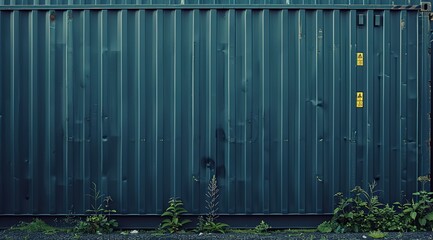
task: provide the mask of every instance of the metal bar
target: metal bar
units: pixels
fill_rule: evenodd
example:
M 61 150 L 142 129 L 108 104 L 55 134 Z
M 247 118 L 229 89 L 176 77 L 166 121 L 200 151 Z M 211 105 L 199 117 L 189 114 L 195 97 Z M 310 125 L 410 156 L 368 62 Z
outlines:
M 433 133 L 433 116 L 432 118 L 433 110 L 433 99 L 431 95 L 430 96 L 430 102 L 431 100 L 430 107 L 430 139 L 429 143 L 430 151 L 430 177 L 432 176 L 433 170 L 433 145 L 432 141 Z M 431 92 L 433 77 L 433 71 L 431 71 L 432 68 L 433 70 L 433 56 L 432 52 L 433 48 L 433 42 L 431 39 L 430 42 L 430 49 L 429 47 L 430 61 L 430 85 L 429 83 L 430 88 L 429 92 Z M 433 28 L 433 23 L 432 25 L 430 20 L 430 38 L 432 38 Z M 430 191 L 432 191 L 433 193 L 433 185 L 430 181 Z
M 281 4 L 258 4 L 254 5 L 246 4 L 229 5 L 225 4 L 224 5 L 212 4 L 190 4 L 186 5 L 172 4 L 169 5 L 165 4 L 154 4 L 132 5 L 126 4 L 110 5 L 103 4 L 99 5 L 43 5 L 39 6 L 31 5 L 0 6 L 0 10 L 140 10 L 144 9 L 148 10 L 157 9 L 171 10 L 180 9 L 184 9 L 188 10 L 193 9 L 261 9 L 259 10 L 268 9 L 270 10 L 275 9 L 293 9 L 332 10 L 399 10 L 397 11 L 406 10 L 416 11 L 421 10 L 421 5 L 367 5 L 327 4 L 313 4 L 309 5 L 301 4 L 293 4 L 289 5 Z

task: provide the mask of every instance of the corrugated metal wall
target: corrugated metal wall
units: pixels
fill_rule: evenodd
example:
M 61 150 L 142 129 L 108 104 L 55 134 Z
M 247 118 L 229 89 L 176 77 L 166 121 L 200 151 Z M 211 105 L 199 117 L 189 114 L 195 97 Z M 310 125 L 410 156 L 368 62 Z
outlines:
M 428 15 L 414 10 L 360 9 L 311 9 L 287 7 L 271 9 L 246 6 L 242 9 L 219 8 L 207 9 L 190 7 L 180 9 L 148 8 L 143 4 L 136 9 L 56 9 L 23 10 L 0 8 L 0 214 L 22 214 L 84 213 L 89 207 L 88 193 L 92 182 L 114 199 L 114 208 L 125 214 L 160 214 L 171 196 L 181 197 L 190 213 L 205 212 L 205 190 L 211 175 L 216 174 L 221 188 L 220 212 L 233 214 L 268 213 L 331 213 L 334 205 L 333 194 L 339 191 L 347 192 L 356 185 L 364 186 L 376 179 L 384 200 L 392 202 L 419 188 L 415 178 L 429 173 L 430 61 L 428 51 L 430 43 Z M 357 92 L 363 92 L 363 108 L 356 108 Z M 363 66 L 357 66 L 357 53 L 363 53 Z M 38 1 L 42 4 L 63 1 Z
M 318 4 L 340 4 L 345 5 L 349 4 L 360 5 L 377 4 L 373 7 L 380 7 L 380 5 L 396 5 L 400 4 L 407 5 L 418 5 L 422 2 L 429 2 L 428 0 L 424 1 L 418 0 L 0 0 L 0 4 L 5 5 L 11 5 L 15 6 L 22 5 L 46 5 L 50 6 L 57 5 L 74 5 L 74 6 L 83 4 L 86 5 L 97 5 L 106 4 L 113 5 L 136 4 L 229 4 L 233 6 L 243 4 L 297 4 L 310 5 L 310 6 Z

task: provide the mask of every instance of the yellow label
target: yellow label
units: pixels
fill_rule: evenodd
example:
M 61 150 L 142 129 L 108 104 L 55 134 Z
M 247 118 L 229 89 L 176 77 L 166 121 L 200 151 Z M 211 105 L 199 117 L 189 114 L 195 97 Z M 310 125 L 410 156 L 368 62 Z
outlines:
M 363 53 L 357 53 L 357 66 L 363 66 L 364 64 L 364 58 Z
M 356 99 L 356 107 L 359 108 L 363 108 L 363 92 L 357 92 Z

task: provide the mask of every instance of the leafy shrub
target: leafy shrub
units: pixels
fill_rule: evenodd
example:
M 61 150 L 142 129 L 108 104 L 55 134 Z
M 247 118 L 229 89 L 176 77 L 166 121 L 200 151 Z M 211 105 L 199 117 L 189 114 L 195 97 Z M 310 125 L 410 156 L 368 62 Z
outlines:
M 429 231 L 433 230 L 433 193 L 425 191 L 425 184 L 431 181 L 429 174 L 424 176 L 420 176 L 417 180 L 422 184 L 422 190 L 418 192 L 413 193 L 413 196 L 411 200 L 404 204 L 397 203 L 402 212 L 399 214 L 402 223 L 404 227 L 403 231 Z
M 370 194 L 357 185 L 351 192 L 355 196 L 352 198 L 345 198 L 342 193 L 337 193 L 335 197 L 339 198 L 339 202 L 337 206 L 334 210 L 334 215 L 332 221 L 336 222 L 338 226 L 336 230 L 339 232 L 365 232 L 371 230 L 373 226 L 373 222 L 377 221 L 377 216 L 374 215 L 374 212 L 377 212 L 377 208 L 382 204 L 378 200 L 377 196 L 373 196 L 373 191 L 375 184 L 373 183 L 370 188 Z
M 427 231 L 425 230 L 431 231 L 433 228 L 433 192 L 420 191 L 413 193 L 413 196 L 417 197 L 419 201 L 415 201 L 412 197 L 411 201 L 402 205 L 400 203 L 400 207 L 402 211 L 400 215 L 405 227 L 406 226 L 405 230 L 408 231 Z
M 338 193 L 335 195 L 339 200 L 337 206 L 334 210 L 334 215 L 330 222 L 325 222 L 318 226 L 318 230 L 322 232 L 359 232 L 382 231 L 403 231 L 403 226 L 400 217 L 392 206 L 386 205 L 380 202 L 375 189 L 377 183 L 374 182 L 368 186 L 370 190 L 366 191 L 357 185 L 351 192 L 353 197 L 345 198 L 342 193 Z
M 394 208 L 393 206 L 389 206 L 389 204 L 385 204 L 387 205 L 380 205 L 383 207 L 373 209 L 372 214 L 369 216 L 374 216 L 374 218 L 370 219 L 369 219 L 372 223 L 374 227 L 372 227 L 376 229 L 379 231 L 402 231 L 404 230 L 404 226 L 401 220 L 400 216 Z
M 375 190 L 376 184 L 374 181 L 370 186 L 368 192 L 357 186 L 351 192 L 354 197 L 345 198 L 341 192 L 335 195 L 339 200 L 337 206 L 334 210 L 334 214 L 330 222 L 324 222 L 317 227 L 320 232 L 377 232 L 400 231 L 429 231 L 433 230 L 433 192 L 428 192 L 424 190 L 425 184 L 430 181 L 430 176 L 419 176 L 418 181 L 422 183 L 422 191 L 413 193 L 412 199 L 406 203 L 402 204 L 398 202 L 394 203 L 398 208 L 398 213 L 394 208 L 394 206 L 386 205 L 380 202 Z

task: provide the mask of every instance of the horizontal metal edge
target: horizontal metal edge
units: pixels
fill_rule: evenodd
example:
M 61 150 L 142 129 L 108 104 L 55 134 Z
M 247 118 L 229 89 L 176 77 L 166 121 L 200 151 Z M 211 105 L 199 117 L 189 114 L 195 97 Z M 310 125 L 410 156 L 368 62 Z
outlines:
M 341 5 L 337 4 L 333 5 L 325 4 L 312 5 L 296 4 L 291 5 L 281 4 L 262 4 L 252 5 L 248 4 L 230 5 L 206 4 L 190 4 L 186 5 L 174 4 L 154 4 L 136 5 L 120 4 L 118 5 L 48 5 L 38 6 L 32 5 L 0 6 L 0 10 L 145 10 L 166 9 L 168 10 L 183 9 L 189 10 L 196 9 L 267 9 L 272 10 L 277 9 L 294 9 L 317 10 L 415 10 L 417 11 L 421 9 L 420 5 L 346 5 L 348 4 Z
M 289 214 L 285 215 L 281 214 L 275 214 L 267 215 L 263 214 L 245 215 L 236 214 L 234 215 L 219 215 L 217 221 L 226 223 L 232 228 L 252 228 L 258 225 L 262 220 L 269 224 L 274 229 L 299 228 L 315 228 L 324 221 L 331 219 L 332 215 L 330 214 Z M 64 227 L 68 225 L 63 219 L 79 219 L 88 215 L 0 215 L 0 229 L 6 229 L 22 222 L 29 222 L 36 218 L 38 218 L 46 222 L 51 225 L 58 227 Z M 112 218 L 118 221 L 120 229 L 154 229 L 158 228 L 163 218 L 159 215 L 111 215 Z M 182 215 L 185 219 L 189 219 L 192 221 L 186 227 L 191 229 L 195 227 L 197 223 L 197 218 L 202 215 L 187 214 Z

